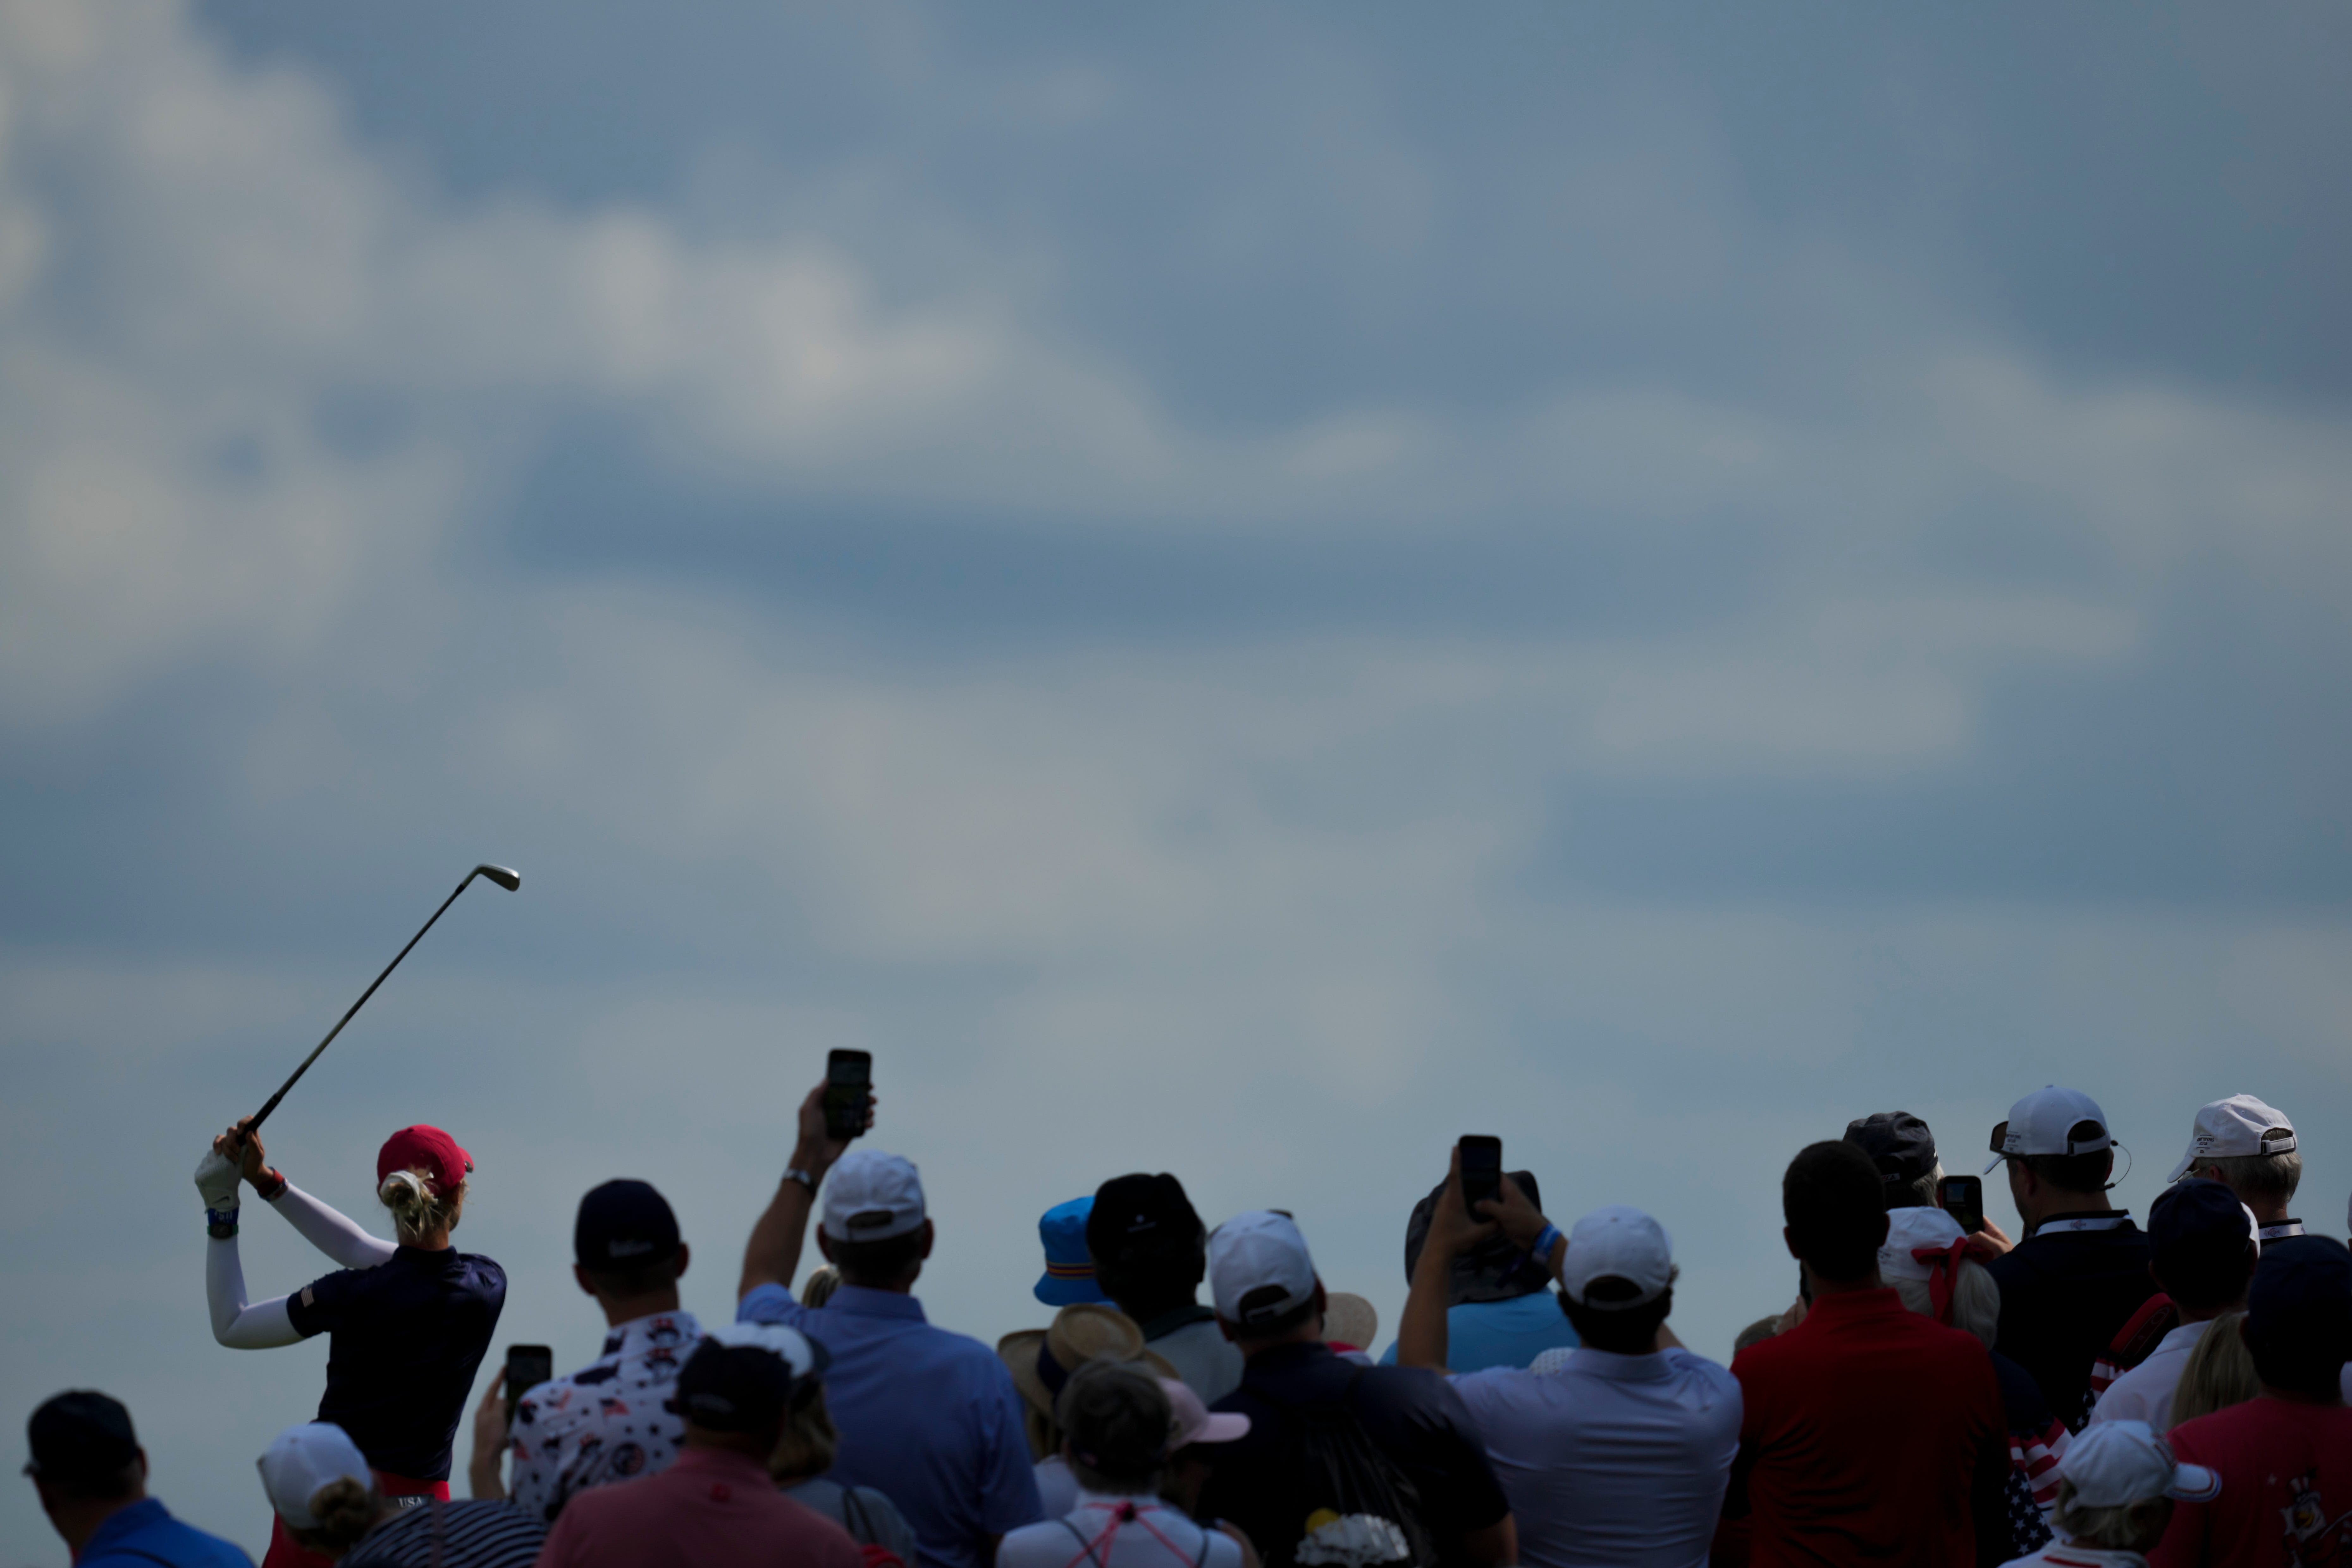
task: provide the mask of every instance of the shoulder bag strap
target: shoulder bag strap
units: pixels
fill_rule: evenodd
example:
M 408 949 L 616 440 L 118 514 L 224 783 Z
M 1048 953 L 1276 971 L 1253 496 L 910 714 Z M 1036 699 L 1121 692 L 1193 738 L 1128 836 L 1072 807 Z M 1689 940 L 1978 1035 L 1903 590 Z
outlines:
M 1094 1545 L 1081 1531 L 1066 1517 L 1059 1521 L 1079 1543 L 1084 1556 L 1097 1564 L 1097 1568 L 1108 1568 L 1102 1559 L 1097 1555 Z

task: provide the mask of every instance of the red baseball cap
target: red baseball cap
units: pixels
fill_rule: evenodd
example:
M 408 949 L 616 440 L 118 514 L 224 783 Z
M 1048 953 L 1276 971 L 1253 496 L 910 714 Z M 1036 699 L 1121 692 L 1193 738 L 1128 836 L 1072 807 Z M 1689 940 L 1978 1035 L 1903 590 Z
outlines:
M 436 1197 L 456 1189 L 474 1168 L 470 1158 L 448 1133 L 433 1126 L 419 1124 L 396 1131 L 383 1145 L 378 1157 L 378 1183 L 396 1170 L 423 1170 L 430 1175 Z

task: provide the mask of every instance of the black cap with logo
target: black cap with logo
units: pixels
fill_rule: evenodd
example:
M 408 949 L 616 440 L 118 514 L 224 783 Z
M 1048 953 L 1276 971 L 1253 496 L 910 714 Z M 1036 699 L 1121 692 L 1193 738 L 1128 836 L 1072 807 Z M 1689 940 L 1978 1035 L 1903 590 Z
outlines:
M 1178 1179 L 1171 1173 L 1135 1173 L 1108 1180 L 1098 1188 L 1086 1224 L 1086 1247 L 1097 1265 L 1121 1266 L 1200 1249 L 1204 1240 L 1203 1226 Z
M 1925 1121 L 1906 1111 L 1892 1111 L 1874 1114 L 1848 1122 L 1843 1140 L 1861 1149 L 1878 1168 L 1883 1181 L 1890 1187 L 1916 1182 L 1932 1173 L 1937 1163 L 1937 1152 L 1932 1132 Z
M 579 1266 L 594 1273 L 614 1273 L 661 1264 L 675 1257 L 681 1240 L 675 1215 L 663 1196 L 648 1183 L 619 1178 L 590 1190 L 580 1203 L 574 1234 L 575 1257 Z
M 687 1361 L 677 1376 L 675 1407 L 694 1425 L 717 1432 L 754 1433 L 764 1431 L 781 1420 L 790 1399 L 793 1381 L 791 1368 L 773 1351 L 753 1344 L 729 1344 L 707 1338 Z

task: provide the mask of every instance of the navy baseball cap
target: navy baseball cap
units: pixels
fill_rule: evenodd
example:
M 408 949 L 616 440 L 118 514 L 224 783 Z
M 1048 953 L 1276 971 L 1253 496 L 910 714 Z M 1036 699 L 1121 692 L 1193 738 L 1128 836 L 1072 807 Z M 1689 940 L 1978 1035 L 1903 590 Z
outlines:
M 793 1368 L 776 1352 L 756 1343 L 725 1343 L 713 1337 L 703 1341 L 677 1375 L 675 1407 L 692 1424 L 718 1432 L 758 1433 L 782 1420 L 794 1384 Z
M 2263 1381 L 2294 1388 L 2331 1382 L 2352 1352 L 2352 1250 L 2328 1237 L 2304 1237 L 2267 1247 L 2257 1267 L 2249 1293 L 2244 1334 Z
M 1205 1231 L 1179 1179 L 1165 1173 L 1157 1174 L 1137 1173 L 1113 1178 L 1098 1187 L 1085 1220 L 1085 1247 L 1097 1264 L 1120 1265 L 1201 1247 Z
M 37 1408 L 27 1422 L 29 1458 L 23 1473 L 56 1481 L 73 1482 L 105 1480 L 120 1474 L 137 1458 L 139 1447 L 128 1409 L 118 1401 L 95 1390 L 72 1390 L 57 1394 Z
M 1937 1164 L 1937 1152 L 1931 1130 L 1924 1121 L 1910 1113 L 1899 1110 L 1872 1114 L 1848 1122 L 1843 1140 L 1860 1148 L 1879 1169 L 1883 1181 L 1891 1186 L 1917 1181 L 1932 1173 Z
M 682 1243 L 676 1217 L 668 1204 L 650 1184 L 632 1179 L 615 1179 L 593 1189 L 582 1198 L 575 1225 L 574 1242 L 576 1262 L 592 1272 L 613 1273 L 661 1264 L 674 1258 Z

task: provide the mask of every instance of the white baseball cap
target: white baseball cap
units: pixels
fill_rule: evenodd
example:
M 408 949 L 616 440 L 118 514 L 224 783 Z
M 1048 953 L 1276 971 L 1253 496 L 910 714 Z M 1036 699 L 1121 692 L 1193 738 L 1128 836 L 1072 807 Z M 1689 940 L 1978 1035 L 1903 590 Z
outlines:
M 1238 1328 L 1275 1320 L 1312 1300 L 1318 1285 L 1315 1268 L 1304 1237 L 1289 1216 L 1274 1211 L 1251 1211 L 1227 1220 L 1209 1236 L 1208 1266 L 1216 1314 Z M 1258 1295 L 1277 1289 L 1279 1295 Z
M 918 1229 L 926 1219 L 925 1199 L 916 1165 L 901 1157 L 872 1149 L 858 1149 L 844 1156 L 833 1169 L 826 1182 L 821 1226 L 823 1234 L 836 1240 L 858 1242 L 892 1238 Z
M 824 1370 L 830 1364 L 830 1356 L 823 1345 L 792 1327 L 780 1324 L 738 1321 L 716 1326 L 705 1337 L 729 1346 L 747 1346 L 768 1350 L 783 1361 L 794 1381 Z
M 2008 1119 L 1994 1127 L 1990 1146 L 1997 1158 L 1984 1168 L 1988 1174 L 2009 1158 L 2023 1155 L 2073 1155 L 2108 1150 L 2114 1143 L 2105 1112 L 2087 1094 L 2053 1085 L 2030 1094 L 2014 1104 Z M 2087 1121 L 2099 1128 L 2095 1137 L 2073 1138 L 2073 1129 Z
M 1966 1234 L 1954 1217 L 1942 1209 L 1922 1206 L 1906 1206 L 1888 1211 L 1889 1233 L 1878 1254 L 1881 1278 L 1890 1284 L 1901 1279 L 1929 1281 L 1934 1278 L 1935 1265 L 1916 1255 L 1922 1253 L 1948 1255 L 1952 1246 L 1964 1240 Z
M 1612 1205 L 1598 1209 L 1578 1220 L 1570 1234 L 1561 1273 L 1562 1291 L 1572 1303 L 1593 1310 L 1621 1310 L 1653 1302 L 1671 1285 L 1674 1276 L 1669 1237 L 1653 1217 L 1630 1206 Z M 1621 1279 L 1636 1287 L 1638 1294 L 1627 1299 L 1590 1301 L 1587 1298 L 1591 1284 L 1603 1278 Z
M 292 1529 L 316 1529 L 320 1522 L 310 1508 L 320 1489 L 341 1479 L 351 1478 L 366 1489 L 373 1486 L 373 1471 L 344 1429 L 331 1423 L 310 1423 L 282 1430 L 257 1462 L 265 1491 L 278 1515 Z
M 2190 1501 L 2209 1501 L 2221 1490 L 2221 1478 L 2211 1468 L 2177 1462 L 2168 1445 L 2144 1422 L 2126 1419 L 2095 1423 L 2072 1440 L 2058 1465 L 2059 1475 L 2073 1482 L 2078 1501 L 2094 1508 L 2125 1507 L 2161 1496 Z
M 2204 1106 L 2198 1111 L 2189 1150 L 2166 1180 L 2179 1182 L 2195 1163 L 2211 1159 L 2285 1153 L 2297 1149 L 2294 1128 L 2283 1113 L 2252 1095 L 2238 1094 Z

